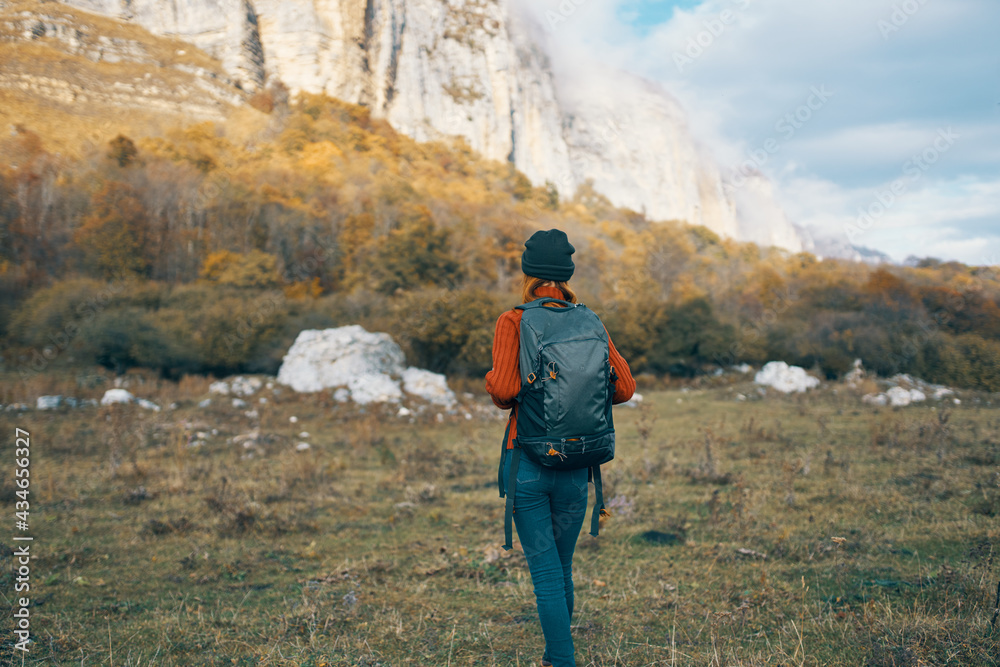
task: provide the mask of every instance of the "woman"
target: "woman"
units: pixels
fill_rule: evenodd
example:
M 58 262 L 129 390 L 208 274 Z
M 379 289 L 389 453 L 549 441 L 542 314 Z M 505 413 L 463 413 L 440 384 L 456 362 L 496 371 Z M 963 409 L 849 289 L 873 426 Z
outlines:
M 516 472 L 516 507 L 514 522 L 531 574 L 539 616 L 546 644 L 541 664 L 557 667 L 575 667 L 574 650 L 570 629 L 574 600 L 572 574 L 572 557 L 586 512 L 588 489 L 587 469 L 560 471 L 540 466 L 526 457 L 521 457 Z M 521 261 L 523 276 L 522 298 L 525 303 L 545 296 L 576 303 L 578 298 L 568 284 L 575 268 L 571 256 L 575 251 L 564 232 L 553 229 L 537 232 L 526 242 Z M 496 405 L 502 409 L 510 409 L 509 430 L 502 467 L 501 483 L 508 479 L 511 458 L 508 454 L 516 437 L 517 397 L 521 387 L 519 363 L 519 339 L 521 310 L 513 309 L 503 313 L 497 321 L 493 349 L 493 367 L 486 377 L 486 388 Z M 627 363 L 616 350 L 609 337 L 609 360 L 618 376 L 612 403 L 617 404 L 630 400 L 636 387 Z M 555 302 L 544 305 L 562 306 Z

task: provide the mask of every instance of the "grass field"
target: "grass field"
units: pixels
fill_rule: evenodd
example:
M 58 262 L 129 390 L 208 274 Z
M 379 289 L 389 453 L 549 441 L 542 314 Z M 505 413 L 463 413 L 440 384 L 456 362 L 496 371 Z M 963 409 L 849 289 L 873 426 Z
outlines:
M 159 413 L 128 405 L 0 412 L 3 470 L 0 493 L 13 534 L 15 427 L 31 433 L 31 650 L 14 653 L 10 631 L 3 634 L 1 660 L 32 665 L 537 665 L 543 642 L 523 553 L 501 550 L 503 507 L 496 490 L 496 467 L 503 422 L 491 416 L 484 394 L 475 394 L 481 409 L 436 420 L 433 409 L 410 421 L 389 409 L 361 413 L 333 401 L 330 391 L 308 396 L 265 388 L 239 408 L 217 395 L 206 409 L 197 403 L 211 394 L 204 378 L 134 381 L 130 390 L 165 407 Z M 698 388 L 648 391 L 640 408 L 617 407 L 618 457 L 604 468 L 612 513 L 599 538 L 581 535 L 575 560 L 577 661 L 581 665 L 990 665 L 1000 663 L 1000 628 L 992 630 L 1000 545 L 1000 413 L 991 395 L 963 394 L 961 405 L 930 402 L 901 409 L 865 407 L 850 388 L 832 383 L 806 395 L 761 397 L 747 381 Z M 38 378 L 21 401 L 46 393 L 100 397 L 106 388 L 89 376 Z M 13 561 L 7 537 L 1 578 L 7 625 L 13 601 Z M 18 392 L 10 376 L 0 393 L 8 404 Z

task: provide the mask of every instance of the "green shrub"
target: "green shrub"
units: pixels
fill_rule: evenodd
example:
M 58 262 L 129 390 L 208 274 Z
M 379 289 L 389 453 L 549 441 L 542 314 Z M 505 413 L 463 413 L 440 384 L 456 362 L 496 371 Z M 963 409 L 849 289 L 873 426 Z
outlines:
M 404 346 L 409 364 L 440 372 L 457 372 L 475 375 L 485 374 L 492 365 L 492 344 L 496 320 L 504 308 L 497 296 L 483 290 L 432 290 L 410 293 L 399 298 L 394 305 L 395 323 L 388 331 Z

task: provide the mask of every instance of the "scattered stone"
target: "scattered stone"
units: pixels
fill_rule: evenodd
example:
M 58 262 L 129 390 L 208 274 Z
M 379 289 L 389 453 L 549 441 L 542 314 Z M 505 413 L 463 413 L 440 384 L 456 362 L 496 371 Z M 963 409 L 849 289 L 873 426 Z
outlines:
M 925 401 L 926 397 L 922 392 L 916 389 L 907 389 L 897 386 L 889 389 L 885 394 L 891 406 L 896 407 L 903 407 L 915 402 Z
M 310 433 L 306 431 L 303 431 L 298 434 L 298 438 L 299 437 L 303 439 L 307 439 L 310 437 Z
M 119 388 L 114 388 L 106 391 L 100 402 L 101 405 L 108 405 L 124 403 L 132 403 L 136 398 L 127 390 Z
M 232 407 L 241 409 L 247 407 L 247 403 L 243 400 L 235 397 L 232 401 Z
M 631 398 L 621 405 L 626 407 L 635 408 L 644 400 L 642 394 L 634 392 Z
M 735 371 L 743 374 L 747 374 L 752 372 L 753 368 L 749 364 L 745 363 L 740 364 L 735 366 L 731 366 L 731 369 Z
M 301 441 L 296 444 L 295 451 L 305 451 L 310 449 L 310 444 L 307 442 Z
M 259 377 L 235 376 L 230 382 L 230 389 L 231 393 L 244 397 L 253 395 L 263 387 L 263 382 Z
M 36 400 L 36 410 L 47 410 L 58 409 L 63 403 L 63 397 L 58 395 L 49 395 L 45 396 L 39 396 Z
M 736 553 L 742 556 L 764 560 L 767 559 L 767 554 L 759 552 L 749 549 L 745 548 L 737 548 Z
M 293 416 L 295 415 L 289 417 L 289 422 L 294 424 L 298 422 L 298 420 L 297 416 Z
M 862 364 L 862 360 L 859 358 L 854 360 L 851 370 L 846 373 L 843 379 L 848 385 L 855 386 L 865 379 L 866 374 Z
M 208 408 L 211 404 L 211 400 L 210 398 L 206 398 L 198 403 L 198 407 L 204 409 L 204 408 Z
M 754 382 L 760 385 L 769 386 L 783 393 L 797 392 L 801 393 L 811 388 L 819 386 L 820 382 L 817 378 L 808 375 L 803 368 L 796 366 L 790 366 L 782 361 L 770 361 L 755 376 Z
M 412 415 L 412 412 L 408 408 L 404 407 L 400 407 L 397 413 L 397 417 L 408 417 Z
M 340 403 L 344 403 L 350 400 L 350 392 L 345 388 L 338 388 L 333 395 L 334 400 Z
M 880 406 L 884 406 L 887 404 L 888 400 L 885 394 L 873 394 L 867 394 L 862 397 L 862 402 L 873 405 Z
M 231 439 L 232 444 L 243 445 L 245 449 L 255 446 L 258 442 L 260 438 L 260 429 L 254 429 L 246 433 L 235 436 Z
M 145 409 L 149 409 L 157 412 L 161 411 L 160 406 L 146 399 L 138 398 L 135 402 L 141 407 Z

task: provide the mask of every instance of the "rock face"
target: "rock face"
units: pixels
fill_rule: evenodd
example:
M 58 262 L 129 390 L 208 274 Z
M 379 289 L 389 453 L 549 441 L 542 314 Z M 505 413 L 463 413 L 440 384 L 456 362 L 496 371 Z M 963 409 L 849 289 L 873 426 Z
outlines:
M 263 83 L 263 56 L 255 11 L 249 0 L 65 0 L 65 3 L 79 8 L 136 23 L 156 34 L 178 37 L 195 45 L 221 62 L 224 68 L 234 76 L 243 87 L 251 90 Z
M 329 388 L 338 388 L 335 397 L 338 401 L 350 399 L 359 404 L 378 402 L 401 402 L 405 392 L 433 403 L 449 407 L 456 402 L 455 395 L 448 387 L 444 376 L 413 367 L 405 368 L 403 351 L 387 333 L 369 333 L 359 324 L 323 330 L 305 330 L 300 333 L 284 358 L 276 380 L 300 392 L 314 392 Z
M 784 393 L 797 392 L 803 392 L 811 388 L 817 387 L 820 383 L 818 379 L 807 374 L 803 368 L 796 366 L 790 366 L 782 361 L 773 361 L 766 364 L 755 376 L 754 383 L 769 386 Z
M 681 108 L 665 91 L 646 81 L 614 71 L 560 72 L 558 78 L 541 46 L 540 28 L 511 10 L 505 0 L 61 0 L 78 7 L 138 23 L 155 33 L 175 36 L 191 42 L 220 60 L 244 89 L 253 90 L 269 79 L 280 79 L 294 91 L 322 93 L 367 106 L 402 132 L 420 141 L 459 135 L 484 157 L 511 162 L 536 184 L 551 181 L 565 198 L 588 180 L 614 204 L 643 212 L 653 220 L 675 219 L 704 225 L 722 235 L 801 250 L 797 232 L 778 209 L 766 181 L 745 184 L 731 193 L 724 192 L 724 177 L 690 137 Z
M 219 63 L 189 47 L 187 43 L 165 37 L 152 37 L 147 30 L 56 4 L 0 1 L 0 43 L 31 44 L 23 56 L 12 50 L 0 71 L 0 89 L 10 89 L 29 98 L 39 98 L 46 106 L 64 109 L 73 114 L 105 116 L 104 126 L 114 125 L 114 116 L 122 110 L 140 110 L 145 113 L 175 115 L 198 120 L 223 120 L 234 106 L 242 104 L 245 97 Z

